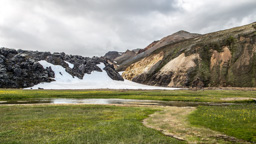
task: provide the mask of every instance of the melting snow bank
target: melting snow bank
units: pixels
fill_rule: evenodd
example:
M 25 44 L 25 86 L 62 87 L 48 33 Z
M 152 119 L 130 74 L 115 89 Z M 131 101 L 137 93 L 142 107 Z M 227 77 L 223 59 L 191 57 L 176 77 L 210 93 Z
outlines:
M 44 82 L 34 86 L 33 85 L 32 89 L 36 89 L 40 88 L 47 89 L 160 89 L 175 90 L 179 88 L 169 88 L 163 87 L 149 86 L 141 84 L 136 83 L 128 80 L 120 81 L 112 80 L 103 69 L 106 66 L 102 63 L 98 64 L 97 66 L 101 68 L 104 71 L 102 72 L 93 71 L 91 74 L 85 74 L 82 80 L 76 77 L 74 77 L 65 71 L 65 70 L 62 66 L 58 65 L 54 65 L 43 60 L 38 62 L 45 68 L 47 67 L 51 67 L 55 74 L 55 81 L 48 83 Z M 72 67 L 71 63 L 68 65 Z M 27 89 L 31 89 L 32 88 L 27 88 Z

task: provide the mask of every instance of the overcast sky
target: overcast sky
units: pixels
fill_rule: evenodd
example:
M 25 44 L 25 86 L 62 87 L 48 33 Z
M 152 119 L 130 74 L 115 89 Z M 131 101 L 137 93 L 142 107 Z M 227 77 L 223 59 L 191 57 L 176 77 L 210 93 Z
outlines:
M 109 51 L 124 51 L 128 49 L 143 48 L 153 41 L 181 30 L 185 30 L 190 32 L 203 34 L 206 33 L 251 23 L 256 21 L 256 0 L 0 0 L 0 47 L 7 47 L 11 48 L 33 50 L 57 52 L 64 52 L 68 54 L 76 54 L 86 56 L 103 55 Z

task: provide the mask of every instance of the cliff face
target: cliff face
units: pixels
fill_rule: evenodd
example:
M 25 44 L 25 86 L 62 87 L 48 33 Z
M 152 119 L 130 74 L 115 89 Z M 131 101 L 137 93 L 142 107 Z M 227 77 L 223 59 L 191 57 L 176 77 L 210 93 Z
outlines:
M 245 26 L 233 28 L 231 29 L 203 35 L 188 39 L 184 39 L 175 43 L 170 43 L 153 51 L 150 55 L 128 66 L 123 74 L 123 78 L 137 82 L 152 85 L 180 87 L 198 86 L 202 87 L 215 86 L 225 86 L 248 87 L 256 87 L 256 22 Z
M 55 75 L 51 67 L 45 69 L 38 61 L 44 60 L 54 65 L 58 65 L 64 67 L 65 71 L 74 77 L 78 77 L 79 79 L 83 78 L 85 74 L 90 74 L 94 71 L 103 71 L 96 64 L 104 63 L 105 67 L 104 69 L 109 77 L 114 80 L 123 80 L 123 79 L 110 63 L 106 59 L 97 57 L 90 58 L 74 55 L 68 55 L 64 53 L 55 53 L 51 54 L 50 52 L 43 52 L 31 51 L 17 50 L 5 48 L 0 48 L 0 88 L 20 88 L 31 87 L 42 82 L 49 82 L 54 81 Z M 73 67 L 68 66 L 73 64 Z

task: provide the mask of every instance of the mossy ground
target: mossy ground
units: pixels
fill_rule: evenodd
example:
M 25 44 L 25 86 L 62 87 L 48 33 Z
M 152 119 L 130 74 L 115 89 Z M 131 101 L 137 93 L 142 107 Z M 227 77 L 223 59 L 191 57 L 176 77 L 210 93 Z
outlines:
M 194 125 L 201 126 L 209 128 L 213 130 L 219 131 L 231 136 L 248 141 L 253 142 L 251 143 L 256 143 L 256 105 L 242 105 L 238 106 L 221 106 L 223 107 L 212 106 L 204 107 L 206 106 L 198 107 L 196 111 L 192 113 L 189 117 L 190 122 Z
M 142 124 L 142 120 L 159 109 L 147 107 L 125 107 L 109 106 L 77 105 L 41 105 L 36 106 L 0 106 L 0 141 L 3 143 L 90 143 L 181 143 L 181 141 L 163 135 L 159 132 L 152 129 L 145 128 Z M 0 89 L 0 101 L 33 99 L 44 98 L 110 98 L 133 99 L 142 99 L 172 101 L 184 101 L 223 102 L 255 102 L 255 100 L 247 100 L 243 98 L 256 98 L 256 91 L 230 90 L 202 90 L 198 91 L 184 90 L 171 91 L 161 90 L 70 90 L 28 90 L 6 89 Z M 255 142 L 255 137 L 256 109 L 255 104 L 244 104 L 242 105 L 223 107 L 199 107 L 197 111 L 190 116 L 191 123 L 213 129 L 238 138 L 253 142 Z
M 188 119 L 188 117 L 192 112 L 196 110 L 196 108 L 194 107 L 163 107 L 165 108 L 161 111 L 157 112 L 150 116 L 149 118 L 145 119 L 143 123 L 148 127 L 156 129 L 163 132 L 164 134 L 173 136 L 174 137 L 185 141 L 189 143 L 190 144 L 200 143 L 211 144 L 217 144 L 215 143 L 222 144 L 244 143 L 245 143 L 245 141 L 225 135 L 217 131 L 212 130 L 208 128 L 202 127 L 198 127 L 191 125 Z
M 153 143 L 183 143 L 173 138 L 165 136 L 161 133 L 155 130 L 143 126 L 142 121 L 146 117 L 156 111 L 156 109 L 148 108 L 105 106 L 68 105 L 66 106 L 0 106 L 0 143 L 62 143 L 105 143 L 103 144 L 128 143 L 132 144 L 137 143 L 144 144 Z

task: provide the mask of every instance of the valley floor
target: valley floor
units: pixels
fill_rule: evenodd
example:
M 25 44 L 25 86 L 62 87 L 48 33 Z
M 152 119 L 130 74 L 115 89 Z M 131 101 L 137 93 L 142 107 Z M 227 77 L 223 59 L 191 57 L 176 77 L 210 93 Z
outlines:
M 0 101 L 21 100 L 44 98 L 109 98 L 132 99 L 142 99 L 172 101 L 207 102 L 223 103 L 232 102 L 238 103 L 240 105 L 220 106 L 177 107 L 163 106 L 139 106 L 103 105 L 56 105 L 52 104 L 42 105 L 0 105 L 0 139 L 1 143 L 256 143 L 256 105 L 255 105 L 256 91 L 226 90 L 216 90 L 194 91 L 186 90 L 170 91 L 156 90 L 152 91 L 134 90 L 30 90 L 0 89 Z
M 145 144 L 152 143 L 185 143 L 170 137 L 167 137 L 155 130 L 144 127 L 141 121 L 150 114 L 151 114 L 158 110 L 154 108 L 147 108 L 106 106 L 72 105 L 59 106 L 54 105 L 42 106 L 31 105 L 29 106 L 0 106 L 0 111 L 1 115 L 0 120 L 0 139 L 1 143 L 77 143 L 100 143 L 104 144 L 127 143 L 133 144 L 136 143 L 140 144 L 145 143 Z

